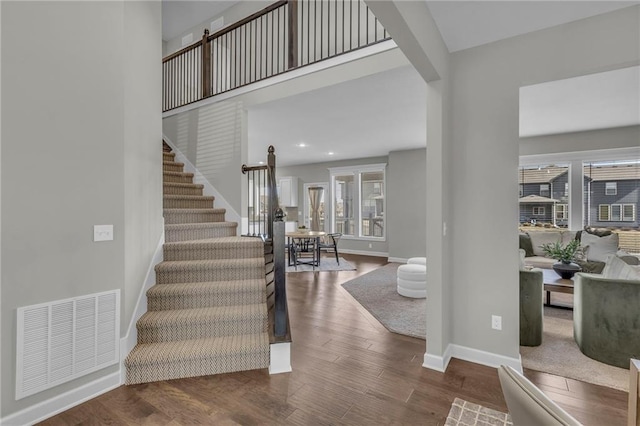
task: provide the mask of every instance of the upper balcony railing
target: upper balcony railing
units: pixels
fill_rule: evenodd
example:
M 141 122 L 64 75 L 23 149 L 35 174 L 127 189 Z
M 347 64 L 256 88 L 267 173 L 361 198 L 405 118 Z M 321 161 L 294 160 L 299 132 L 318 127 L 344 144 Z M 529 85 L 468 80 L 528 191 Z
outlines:
M 389 39 L 388 33 L 362 0 L 281 0 L 260 11 L 211 35 L 206 29 L 201 40 L 166 57 L 163 61 L 163 112 L 213 96 L 307 65 Z

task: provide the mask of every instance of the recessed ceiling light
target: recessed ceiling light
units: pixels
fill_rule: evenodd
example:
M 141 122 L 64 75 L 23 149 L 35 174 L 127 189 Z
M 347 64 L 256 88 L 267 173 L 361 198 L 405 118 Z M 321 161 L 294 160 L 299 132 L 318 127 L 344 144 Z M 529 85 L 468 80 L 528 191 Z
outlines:
M 332 156 L 333 154 L 334 156 L 334 152 L 328 152 L 328 155 Z
M 266 163 L 263 161 L 259 161 L 260 166 L 261 165 Z
M 305 143 L 301 143 L 297 144 L 297 146 L 303 148 L 307 146 Z

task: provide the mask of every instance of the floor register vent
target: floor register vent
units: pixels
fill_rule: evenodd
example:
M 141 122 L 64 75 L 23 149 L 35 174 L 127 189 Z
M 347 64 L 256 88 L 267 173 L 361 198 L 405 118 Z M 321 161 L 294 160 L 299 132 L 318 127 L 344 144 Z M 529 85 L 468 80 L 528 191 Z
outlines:
M 24 307 L 17 308 L 16 400 L 74 379 L 119 362 L 120 289 Z

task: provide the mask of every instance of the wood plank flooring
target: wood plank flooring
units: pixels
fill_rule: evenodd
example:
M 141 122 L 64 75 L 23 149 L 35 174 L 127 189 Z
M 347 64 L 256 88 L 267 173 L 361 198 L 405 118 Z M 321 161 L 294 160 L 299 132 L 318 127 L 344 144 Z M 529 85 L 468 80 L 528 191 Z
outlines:
M 123 386 L 47 420 L 43 425 L 195 425 L 380 425 L 384 424 L 421 425 L 443 425 L 455 396 L 501 411 L 507 411 L 495 369 L 453 359 L 445 374 L 422 368 L 425 341 L 390 333 L 345 291 L 340 284 L 385 264 L 386 259 L 362 256 L 343 255 L 357 267 L 357 271 L 287 274 L 287 287 L 292 330 L 292 373 L 269 376 L 267 370 L 262 370 L 176 380 L 132 386 Z M 627 393 L 535 371 L 525 371 L 526 375 L 554 400 L 585 425 L 626 425 Z

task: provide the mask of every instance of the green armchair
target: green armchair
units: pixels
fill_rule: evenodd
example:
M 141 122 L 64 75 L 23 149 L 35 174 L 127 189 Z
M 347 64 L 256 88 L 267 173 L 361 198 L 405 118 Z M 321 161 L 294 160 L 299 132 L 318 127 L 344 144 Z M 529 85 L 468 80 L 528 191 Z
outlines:
M 520 346 L 538 346 L 542 343 L 543 325 L 543 302 L 542 298 L 543 292 L 543 273 L 541 269 L 535 268 L 531 270 L 520 270 Z
M 574 338 L 582 353 L 591 358 L 607 364 L 629 369 L 629 358 L 640 358 L 640 281 L 605 278 L 601 276 L 583 273 L 577 273 L 574 279 Z

